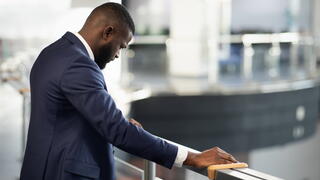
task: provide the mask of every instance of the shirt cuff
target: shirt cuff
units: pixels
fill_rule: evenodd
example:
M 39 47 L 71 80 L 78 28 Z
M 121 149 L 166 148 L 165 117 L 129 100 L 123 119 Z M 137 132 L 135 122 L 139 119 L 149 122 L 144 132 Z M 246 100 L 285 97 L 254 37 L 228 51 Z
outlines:
M 178 147 L 177 155 L 175 160 L 174 165 L 177 167 L 182 167 L 183 163 L 187 158 L 188 152 L 188 150 L 180 147 Z

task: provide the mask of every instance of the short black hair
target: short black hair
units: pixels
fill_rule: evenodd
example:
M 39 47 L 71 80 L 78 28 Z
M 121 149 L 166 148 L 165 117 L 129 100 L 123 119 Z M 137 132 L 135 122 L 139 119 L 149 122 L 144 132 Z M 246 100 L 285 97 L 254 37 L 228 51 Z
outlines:
M 122 5 L 118 3 L 110 2 L 107 3 L 105 3 L 97 7 L 93 10 L 93 12 L 98 11 L 105 12 L 112 11 L 112 13 L 117 17 L 115 18 L 119 18 L 120 21 L 125 23 L 131 31 L 133 35 L 135 32 L 135 27 L 134 22 L 131 16 L 126 8 Z

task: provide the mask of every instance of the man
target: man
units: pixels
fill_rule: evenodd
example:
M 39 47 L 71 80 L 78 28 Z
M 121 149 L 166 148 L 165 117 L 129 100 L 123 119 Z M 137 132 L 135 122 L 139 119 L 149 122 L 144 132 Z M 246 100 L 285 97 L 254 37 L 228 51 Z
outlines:
M 178 166 L 187 165 L 201 168 L 213 164 L 232 163 L 237 161 L 231 156 L 217 147 L 197 154 L 186 151 L 153 136 L 141 128 L 139 123 L 133 120 L 127 121 L 117 108 L 112 98 L 108 93 L 104 79 L 100 69 L 104 68 L 107 63 L 118 57 L 120 49 L 126 48 L 134 33 L 134 24 L 129 14 L 122 5 L 114 3 L 105 3 L 92 11 L 79 33 L 74 33 L 67 32 L 63 37 L 47 47 L 42 51 L 32 67 L 30 78 L 31 90 L 31 117 L 26 150 L 21 173 L 21 180 L 80 180 L 89 179 L 110 180 L 114 179 L 114 161 L 112 149 L 112 145 L 130 153 L 155 162 L 170 169 L 174 164 Z

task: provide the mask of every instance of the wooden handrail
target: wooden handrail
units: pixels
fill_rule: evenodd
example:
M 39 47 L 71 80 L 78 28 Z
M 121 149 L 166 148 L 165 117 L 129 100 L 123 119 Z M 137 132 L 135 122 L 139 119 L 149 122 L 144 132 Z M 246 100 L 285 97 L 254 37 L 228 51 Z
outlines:
M 230 179 L 242 179 L 246 180 L 247 179 L 258 180 L 262 179 L 267 180 L 284 180 L 281 178 L 275 177 L 271 175 L 256 171 L 248 168 L 248 164 L 244 163 L 236 163 L 232 164 L 228 164 L 214 165 L 210 166 L 205 170 L 198 169 L 188 166 L 184 166 L 182 167 L 198 173 L 205 176 L 208 176 L 209 179 L 214 179 L 219 180 L 224 179 L 221 177 L 226 177 Z M 159 137 L 158 137 L 170 143 L 195 153 L 200 153 L 200 152 L 196 150 L 179 144 L 163 138 Z
M 230 164 L 226 164 L 212 165 L 207 168 L 208 174 L 208 178 L 212 180 L 214 180 L 216 176 L 216 170 L 228 169 L 235 168 L 247 168 L 248 166 L 248 164 L 246 163 L 234 163 Z

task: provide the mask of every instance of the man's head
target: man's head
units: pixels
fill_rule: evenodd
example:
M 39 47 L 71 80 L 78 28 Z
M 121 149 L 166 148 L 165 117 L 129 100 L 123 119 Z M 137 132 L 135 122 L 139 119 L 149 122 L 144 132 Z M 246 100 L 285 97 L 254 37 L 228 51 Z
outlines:
M 79 32 L 84 38 L 87 41 L 93 52 L 95 57 L 95 61 L 102 70 L 107 63 L 117 58 L 118 58 L 120 49 L 127 47 L 134 33 L 135 29 L 134 23 L 131 17 L 126 8 L 119 4 L 115 3 L 105 3 L 95 8 L 90 14 L 81 30 Z

